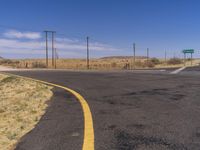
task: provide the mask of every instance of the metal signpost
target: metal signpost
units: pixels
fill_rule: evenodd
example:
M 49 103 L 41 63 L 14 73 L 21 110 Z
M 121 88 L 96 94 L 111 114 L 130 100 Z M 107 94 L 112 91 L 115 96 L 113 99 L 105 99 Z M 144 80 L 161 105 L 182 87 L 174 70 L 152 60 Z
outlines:
M 186 55 L 189 54 L 191 55 L 191 67 L 193 63 L 193 57 L 194 49 L 186 49 L 182 51 L 184 55 L 184 65 L 186 65 Z

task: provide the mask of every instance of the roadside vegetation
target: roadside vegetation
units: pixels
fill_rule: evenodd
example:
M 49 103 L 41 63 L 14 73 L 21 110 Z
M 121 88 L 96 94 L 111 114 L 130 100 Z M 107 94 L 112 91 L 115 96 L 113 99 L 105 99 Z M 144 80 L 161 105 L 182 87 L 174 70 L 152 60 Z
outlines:
M 167 63 L 170 65 L 173 65 L 182 64 L 183 62 L 184 61 L 178 58 L 171 58 L 170 61 L 169 59 Z
M 127 56 L 124 57 L 116 56 L 114 57 L 108 57 L 96 59 L 91 59 L 90 62 L 90 69 L 99 70 L 116 70 L 131 69 L 133 66 L 133 57 Z M 147 59 L 146 57 L 138 57 L 136 58 L 135 67 L 138 69 L 158 68 L 179 67 L 180 67 L 184 65 L 184 64 L 183 60 L 179 58 L 174 58 L 168 59 L 165 61 L 164 59 L 152 58 Z M 9 66 L 16 68 L 46 68 L 46 60 L 44 59 L 31 59 L 13 60 L 5 59 L 7 60 L 2 59 L 1 61 L 0 59 L 0 65 Z M 57 68 L 61 69 L 65 69 L 82 70 L 86 69 L 86 60 L 84 59 L 58 59 L 57 62 Z M 194 65 L 200 63 L 200 59 L 196 59 L 193 61 Z M 52 63 L 50 59 L 49 60 L 49 64 L 48 68 L 52 68 Z M 190 66 L 190 59 L 186 60 L 186 65 Z
M 34 127 L 38 122 L 45 111 L 47 107 L 47 103 L 50 99 L 52 95 L 51 87 L 35 82 L 14 77 L 0 74 L 0 150 L 10 150 L 14 148 L 16 144 L 20 139 L 20 138 L 34 128 Z
M 0 65 L 3 65 L 15 67 L 21 62 L 17 60 L 4 59 L 0 59 Z

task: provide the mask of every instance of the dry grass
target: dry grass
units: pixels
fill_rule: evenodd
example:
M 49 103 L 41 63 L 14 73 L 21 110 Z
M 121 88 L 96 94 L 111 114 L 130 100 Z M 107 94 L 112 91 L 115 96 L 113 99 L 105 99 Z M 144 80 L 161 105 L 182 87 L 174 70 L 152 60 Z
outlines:
M 133 61 L 132 57 L 122 58 L 124 57 L 115 58 L 109 57 L 111 58 L 95 59 L 91 59 L 90 62 L 90 69 L 101 70 L 112 70 L 131 69 L 132 67 Z M 46 67 L 45 63 L 46 65 L 45 59 L 26 59 L 22 60 L 13 60 L 14 63 L 10 62 L 2 64 L 5 65 L 7 65 L 12 66 L 18 68 L 44 68 Z M 82 70 L 86 69 L 86 60 L 84 59 L 60 59 L 58 60 L 57 61 L 57 68 L 62 69 L 69 69 Z M 183 66 L 185 64 L 181 63 L 183 64 L 170 65 L 166 63 L 165 62 L 163 59 L 159 59 L 160 63 L 152 66 L 145 63 L 147 59 L 142 57 L 136 59 L 136 68 L 141 69 L 152 67 L 159 68 L 179 67 Z M 199 63 L 200 63 L 200 59 L 194 59 L 193 64 L 195 65 Z M 52 68 L 52 63 L 50 59 L 49 61 L 49 67 L 47 68 Z M 190 61 L 187 61 L 186 65 L 190 66 Z
M 15 144 L 19 141 L 20 138 L 32 129 L 33 129 L 44 113 L 47 106 L 47 101 L 52 97 L 51 87 L 35 82 L 26 80 L 23 79 L 0 74 L 0 150 L 8 150 L 13 148 Z
M 107 58 L 105 59 L 90 59 L 90 69 L 106 70 L 121 69 L 130 69 L 132 64 L 133 59 L 129 58 Z M 15 67 L 16 68 L 44 68 L 46 63 L 45 59 L 26 59 L 22 60 L 13 60 L 14 63 L 8 62 L 10 63 L 2 63 L 2 65 Z M 57 62 L 57 68 L 62 69 L 69 69 L 82 70 L 87 69 L 86 62 L 86 60 L 84 59 L 58 59 Z M 142 64 L 146 59 L 139 58 L 141 59 L 136 59 L 136 66 L 137 68 L 141 68 L 143 67 Z M 52 63 L 50 59 L 49 61 L 49 67 L 47 68 L 52 68 Z M 129 64 L 129 67 L 127 67 L 127 64 Z M 0 64 L 1 66 L 1 62 Z

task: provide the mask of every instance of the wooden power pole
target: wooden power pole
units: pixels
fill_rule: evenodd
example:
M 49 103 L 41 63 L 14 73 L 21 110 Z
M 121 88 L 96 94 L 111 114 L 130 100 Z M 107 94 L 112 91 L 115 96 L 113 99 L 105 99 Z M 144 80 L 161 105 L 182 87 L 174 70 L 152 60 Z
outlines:
M 87 39 L 87 69 L 91 68 L 90 67 L 89 60 L 89 37 L 85 38 Z
M 136 45 L 137 44 L 133 43 L 133 64 L 132 65 L 134 70 L 136 68 L 135 64 L 136 58 Z
M 149 60 L 149 48 L 147 48 L 147 64 Z
M 54 46 L 55 38 L 54 40 L 55 36 L 54 34 L 57 32 L 53 31 L 44 31 L 46 35 L 46 65 L 48 68 L 48 33 L 51 33 L 52 35 L 52 67 L 55 67 L 55 50 Z
M 46 36 L 46 66 L 48 69 L 48 31 L 44 31 Z

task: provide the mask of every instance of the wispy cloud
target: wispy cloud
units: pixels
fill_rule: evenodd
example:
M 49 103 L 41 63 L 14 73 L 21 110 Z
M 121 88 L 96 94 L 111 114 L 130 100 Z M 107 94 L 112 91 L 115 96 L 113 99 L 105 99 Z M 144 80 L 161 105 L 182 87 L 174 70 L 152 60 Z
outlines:
M 86 48 L 86 41 L 84 42 L 77 39 L 61 38 L 56 38 L 57 44 L 56 43 L 57 47 L 57 48 L 62 49 L 66 49 L 81 50 L 85 50 Z M 91 50 L 98 51 L 119 51 L 120 49 L 110 45 L 96 42 L 92 42 L 88 44 L 90 45 L 89 46 Z
M 40 39 L 38 39 L 42 36 L 38 33 L 28 32 L 24 33 L 17 31 L 9 31 L 2 34 L 7 38 L 0 38 L 0 53 L 7 54 L 11 55 L 11 54 L 15 55 L 20 54 L 23 58 L 23 54 L 27 56 L 28 55 L 41 55 L 45 54 L 45 46 L 46 44 L 44 40 Z M 60 54 L 64 57 L 74 57 L 72 58 L 78 57 L 76 58 L 85 56 L 86 45 L 86 41 L 82 41 L 78 39 L 62 38 L 57 37 L 59 38 L 56 38 L 56 42 L 55 46 Z M 90 48 L 91 52 L 96 56 L 93 57 L 101 57 L 103 53 L 104 54 L 113 53 L 121 51 L 121 50 L 110 45 L 105 44 L 96 42 L 91 42 L 90 44 Z M 51 49 L 51 39 L 49 42 L 49 49 Z M 21 38 L 25 38 L 30 40 L 24 40 Z
M 8 38 L 12 38 L 23 39 L 21 38 L 28 39 L 37 39 L 41 38 L 41 33 L 37 32 L 22 32 L 15 30 L 10 30 L 6 32 L 5 31 L 4 36 Z
M 77 39 L 73 39 L 67 38 L 58 38 L 60 37 L 56 38 L 56 41 L 59 42 L 73 43 L 76 43 L 81 42 Z

